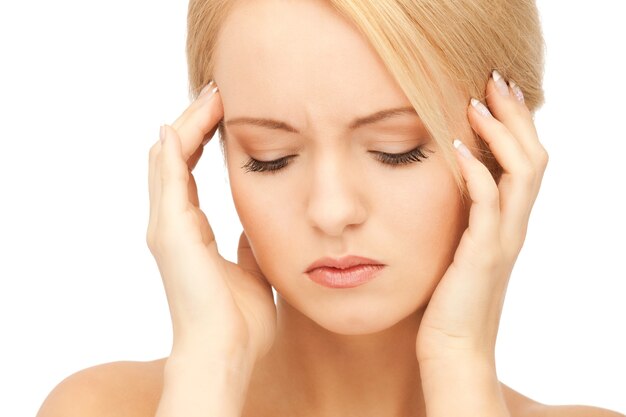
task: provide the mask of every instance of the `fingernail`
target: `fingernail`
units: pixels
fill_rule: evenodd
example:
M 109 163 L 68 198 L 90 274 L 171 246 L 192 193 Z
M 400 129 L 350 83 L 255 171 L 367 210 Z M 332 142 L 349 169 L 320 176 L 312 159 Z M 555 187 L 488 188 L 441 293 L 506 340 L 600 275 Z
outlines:
M 492 75 L 499 93 L 503 96 L 508 96 L 509 92 L 508 87 L 505 81 L 502 77 L 497 70 L 493 70 Z
M 160 127 L 160 140 L 162 144 L 165 140 L 166 132 L 165 127 L 166 126 L 162 125 Z
M 207 90 L 208 92 L 214 84 L 214 80 L 210 80 L 210 81 L 200 92 L 198 96 L 198 98 L 199 98 L 206 94 Z
M 464 145 L 462 141 L 458 139 L 454 139 L 453 144 L 454 146 L 463 157 L 467 159 L 471 159 L 472 157 L 471 153 L 468 148 Z
M 482 115 L 487 117 L 492 115 L 488 109 L 483 103 L 478 100 L 474 98 L 471 98 L 471 103 L 474 108 Z
M 520 88 L 515 82 L 511 80 L 509 83 L 513 91 L 516 98 L 520 103 L 524 103 L 524 96 Z
M 216 85 L 214 88 L 207 93 L 205 92 L 202 97 L 203 100 L 207 100 L 211 98 L 219 89 Z
M 213 96 L 219 89 L 216 85 L 210 92 L 208 95 L 209 98 Z

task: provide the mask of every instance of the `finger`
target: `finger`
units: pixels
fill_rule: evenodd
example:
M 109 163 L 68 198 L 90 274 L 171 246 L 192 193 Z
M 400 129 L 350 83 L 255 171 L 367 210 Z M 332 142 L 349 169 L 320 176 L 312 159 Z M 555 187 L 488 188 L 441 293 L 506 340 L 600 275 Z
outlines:
M 518 141 L 533 165 L 539 168 L 542 175 L 547 163 L 547 153 L 539 139 L 532 115 L 525 103 L 523 93 L 520 87 L 512 81 L 506 82 L 498 72 L 494 71 L 487 84 L 486 102 L 493 115 L 504 124 Z
M 188 183 L 190 174 L 186 162 L 183 160 L 180 140 L 176 132 L 172 127 L 165 124 L 163 126 L 165 138 L 162 144 L 157 163 L 157 169 L 160 173 L 161 187 L 161 192 L 159 204 L 159 214 L 158 223 L 163 222 L 163 227 L 168 227 L 173 225 L 180 216 L 186 211 L 189 201 Z
M 179 118 L 172 126 L 177 132 L 182 144 L 182 154 L 185 161 L 200 147 L 209 133 L 214 133 L 218 123 L 223 117 L 223 109 L 218 87 L 215 87 L 195 100 L 185 112 L 183 117 Z
M 196 150 L 189 158 L 187 161 L 187 163 L 189 171 L 193 171 L 193 170 L 196 166 L 204 150 L 204 146 L 199 146 Z
M 189 201 L 198 208 L 200 204 L 198 194 L 196 182 L 192 172 L 200 158 L 203 152 L 204 147 L 200 146 L 187 162 L 189 172 L 188 191 Z
M 505 125 L 495 118 L 484 104 L 472 97 L 468 110 L 468 118 L 472 127 L 487 144 L 501 166 L 504 170 L 503 175 L 519 175 L 533 168 L 522 146 Z
M 188 166 L 190 171 L 193 171 L 202 154 L 204 150 L 204 146 L 211 140 L 218 128 L 218 125 L 216 125 L 204 136 L 200 146 L 190 155 L 187 161 Z
M 510 80 L 508 85 L 498 72 L 494 71 L 487 84 L 487 101 L 490 109 L 494 115 L 512 134 L 520 144 L 528 158 L 530 165 L 534 168 L 533 172 L 528 174 L 533 176 L 529 185 L 531 195 L 529 203 L 525 211 L 521 210 L 517 215 L 513 215 L 505 224 L 513 224 L 525 215 L 529 215 L 538 194 L 549 158 L 547 152 L 539 140 L 533 118 L 525 103 L 522 89 Z M 528 223 L 524 223 L 524 231 Z M 506 94 L 499 93 L 504 91 Z
M 189 172 L 187 184 L 187 200 L 197 207 L 199 207 L 199 201 L 195 179 L 191 173 L 197 164 L 203 152 L 204 146 L 213 135 L 217 129 L 219 120 L 223 117 L 223 110 L 221 107 L 221 101 L 211 100 L 218 90 L 217 87 L 209 88 L 214 85 L 212 80 L 198 97 L 173 124 L 177 128 L 176 132 L 179 140 L 182 160 L 186 161 Z M 160 205 L 159 203 L 154 211 L 158 212 Z
M 468 118 L 472 127 L 487 144 L 504 171 L 498 185 L 500 198 L 500 208 L 502 220 L 502 241 L 509 245 L 508 251 L 512 254 L 520 249 L 525 237 L 530 211 L 538 193 L 537 177 L 539 176 L 538 169 L 529 159 L 520 143 L 511 133 L 506 126 L 492 116 L 488 109 L 478 101 L 472 98 L 468 113 Z
M 189 116 L 193 112 L 194 112 L 197 107 L 201 105 L 200 99 L 210 92 L 215 86 L 214 80 L 210 80 L 210 82 L 200 91 L 198 95 L 185 110 L 185 111 L 170 125 L 176 129 L 180 127 Z
M 161 143 L 159 139 L 157 142 L 151 146 L 149 153 L 149 171 L 148 175 L 149 189 L 149 205 L 150 211 L 147 231 L 146 234 L 146 238 L 149 248 L 152 243 L 158 217 L 158 210 L 160 198 L 160 190 L 161 186 L 160 181 L 160 175 L 157 169 L 157 162 L 159 158 L 159 153 L 161 149 Z
M 188 188 L 188 192 L 189 200 L 192 204 L 198 208 L 200 206 L 198 194 L 197 187 L 195 180 L 195 179 L 192 173 L 189 174 Z
M 243 268 L 243 269 L 259 279 L 264 285 L 271 286 L 264 276 L 259 267 L 253 252 L 246 235 L 245 231 L 241 233 L 238 245 L 237 258 L 237 264 Z
M 524 102 L 523 94 L 517 85 L 509 86 L 497 71 L 494 71 L 487 85 L 487 99 L 489 107 L 498 121 L 523 151 L 524 161 L 512 175 L 503 175 L 499 184 L 501 192 L 502 241 L 509 244 L 510 255 L 516 256 L 524 242 L 527 230 L 530 214 L 538 193 L 548 160 L 547 152 L 539 142 L 532 117 Z M 487 142 L 488 133 L 479 133 Z M 495 120 L 494 116 L 483 118 Z M 505 164 L 504 160 L 499 160 L 501 165 Z M 482 112 L 472 112 L 476 115 Z M 491 141 L 490 148 L 494 146 Z M 481 113 L 487 114 L 488 110 Z M 496 151 L 494 147 L 494 156 Z
M 206 134 L 201 145 L 194 151 L 192 155 L 190 155 L 187 161 L 188 167 L 190 171 L 193 171 L 202 155 L 204 150 L 204 147 L 208 142 L 214 135 L 218 127 L 217 124 L 210 132 Z
M 200 146 L 190 157 L 187 163 L 190 174 L 188 184 L 188 193 L 190 202 L 198 208 L 200 206 L 196 182 L 192 172 L 203 153 L 204 146 Z
M 454 145 L 457 150 L 457 160 L 466 183 L 471 201 L 468 230 L 471 238 L 480 247 L 488 249 L 492 247 L 494 243 L 499 241 L 499 224 L 500 220 L 499 191 L 492 176 L 487 167 L 474 157 L 466 146 L 459 140 L 455 138 Z
M 202 142 L 202 146 L 205 146 L 213 137 L 218 128 L 218 124 L 206 135 L 205 136 Z

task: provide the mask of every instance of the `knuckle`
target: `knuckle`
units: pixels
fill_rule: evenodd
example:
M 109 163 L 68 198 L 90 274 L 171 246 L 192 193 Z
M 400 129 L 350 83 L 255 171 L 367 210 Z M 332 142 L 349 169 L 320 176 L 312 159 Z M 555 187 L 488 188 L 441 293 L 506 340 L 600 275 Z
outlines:
M 548 165 L 549 160 L 549 156 L 547 151 L 542 146 L 542 150 L 539 152 L 538 157 L 537 157 L 540 163 L 540 166 L 544 168 Z
M 158 228 L 156 224 L 154 224 L 152 220 L 150 220 L 146 233 L 145 237 L 147 245 L 153 255 L 157 254 L 157 250 L 159 246 L 158 241 Z
M 149 227 L 145 237 L 146 241 L 146 243 L 151 252 L 153 252 L 154 246 L 154 233 L 151 227 Z

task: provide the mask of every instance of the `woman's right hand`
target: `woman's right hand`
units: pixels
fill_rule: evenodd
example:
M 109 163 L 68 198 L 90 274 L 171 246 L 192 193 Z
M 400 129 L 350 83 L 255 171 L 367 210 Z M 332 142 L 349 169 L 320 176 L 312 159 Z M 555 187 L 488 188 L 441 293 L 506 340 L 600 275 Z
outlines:
M 271 286 L 260 270 L 244 232 L 240 236 L 237 265 L 219 255 L 214 234 L 205 214 L 200 210 L 196 185 L 192 172 L 203 151 L 204 143 L 212 138 L 223 115 L 222 101 L 219 92 L 214 92 L 211 84 L 184 112 L 171 126 L 162 126 L 165 139 L 154 144 L 149 151 L 149 176 L 150 216 L 146 239 L 149 248 L 157 263 L 166 292 L 173 326 L 173 354 L 180 352 L 243 354 L 253 364 L 269 350 L 274 340 L 276 325 L 276 313 Z

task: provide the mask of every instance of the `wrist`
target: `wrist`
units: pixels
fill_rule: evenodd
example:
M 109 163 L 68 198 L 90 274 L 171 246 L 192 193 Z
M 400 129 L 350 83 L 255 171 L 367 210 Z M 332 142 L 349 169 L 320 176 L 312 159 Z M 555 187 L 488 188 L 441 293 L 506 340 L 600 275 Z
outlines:
M 244 346 L 228 344 L 228 345 L 194 342 L 187 340 L 184 342 L 177 341 L 173 346 L 165 365 L 166 370 L 170 369 L 175 372 L 190 368 L 208 368 L 225 371 L 228 370 L 234 375 L 243 374 L 252 369 L 254 363 L 248 351 Z
M 209 331 L 201 327 L 182 327 L 175 329 L 173 336 L 173 342 L 170 357 L 178 358 L 182 359 L 188 357 L 198 360 L 202 359 L 206 360 L 225 361 L 229 363 L 245 360 L 250 354 L 249 343 L 245 340 L 226 337 L 223 334 Z
M 420 372 L 428 417 L 434 417 L 455 415 L 459 417 L 480 415 L 486 417 L 510 417 L 497 375 L 494 361 L 484 356 L 466 356 L 420 362 Z
M 188 352 L 178 350 L 167 359 L 164 369 L 163 388 L 156 416 L 161 417 L 176 415 L 198 416 L 205 415 L 231 417 L 240 416 L 246 400 L 246 395 L 251 378 L 252 368 L 245 356 L 224 356 L 220 353 L 212 354 L 206 351 L 199 355 L 198 351 Z

